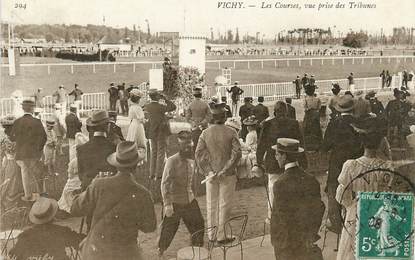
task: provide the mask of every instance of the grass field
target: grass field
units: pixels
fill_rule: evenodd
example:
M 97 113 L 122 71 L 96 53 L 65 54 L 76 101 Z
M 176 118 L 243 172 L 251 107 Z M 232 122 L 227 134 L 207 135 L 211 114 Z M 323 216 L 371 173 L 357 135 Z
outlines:
M 65 85 L 67 89 L 72 89 L 74 83 L 78 83 L 84 92 L 105 92 L 111 82 L 119 83 L 124 82 L 127 84 L 138 84 L 148 80 L 148 71 L 151 67 L 151 64 L 144 64 L 136 65 L 136 72 L 133 72 L 133 66 L 128 64 L 126 65 L 117 65 L 115 74 L 113 65 L 100 65 L 96 66 L 96 73 L 93 73 L 93 69 L 91 65 L 86 64 L 81 66 L 74 66 L 74 72 L 72 75 L 70 66 L 52 66 L 48 75 L 46 66 L 36 67 L 21 67 L 17 76 L 13 77 L 8 76 L 8 68 L 2 68 L 1 73 L 1 80 L 0 97 L 8 97 L 14 90 L 19 89 L 23 91 L 25 95 L 31 95 L 35 89 L 42 87 L 46 95 L 50 95 L 61 84 Z M 265 61 L 262 68 L 259 61 L 250 62 L 250 66 L 249 70 L 246 62 L 236 63 L 236 69 L 232 69 L 232 80 L 238 80 L 240 84 L 281 82 L 292 81 L 296 75 L 301 75 L 306 72 L 315 75 L 316 79 L 345 79 L 350 72 L 354 72 L 356 78 L 365 77 L 377 77 L 383 69 L 396 73 L 404 69 L 411 70 L 415 70 L 415 65 L 409 58 L 406 63 L 402 61 L 398 63 L 393 58 L 390 63 L 379 63 L 379 59 L 375 59 L 371 65 L 370 59 L 365 60 L 365 64 L 361 64 L 361 59 L 356 58 L 354 65 L 351 60 L 345 60 L 344 66 L 341 60 L 335 60 L 333 64 L 331 60 L 325 60 L 323 65 L 320 60 L 314 60 L 312 65 L 303 61 L 300 68 L 298 62 L 291 61 L 288 68 L 286 61 L 278 61 L 275 67 L 274 61 Z M 222 73 L 217 63 L 207 63 L 206 70 L 206 80 L 208 85 L 213 85 L 214 78 Z M 233 62 L 221 62 L 221 68 L 227 67 L 233 67 Z

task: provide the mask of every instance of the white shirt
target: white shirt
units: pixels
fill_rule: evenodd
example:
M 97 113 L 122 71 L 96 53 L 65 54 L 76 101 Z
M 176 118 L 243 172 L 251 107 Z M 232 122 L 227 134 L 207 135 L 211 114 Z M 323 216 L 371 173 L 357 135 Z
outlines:
M 299 165 L 297 161 L 296 162 L 292 162 L 285 164 L 285 170 L 287 170 L 291 168 L 298 167 Z

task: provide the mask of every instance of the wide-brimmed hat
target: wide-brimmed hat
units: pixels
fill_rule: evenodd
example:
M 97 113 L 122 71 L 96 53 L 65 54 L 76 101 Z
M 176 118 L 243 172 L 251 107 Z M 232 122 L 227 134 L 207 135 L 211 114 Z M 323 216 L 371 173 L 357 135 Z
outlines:
M 135 88 L 130 91 L 130 95 L 136 96 L 141 98 L 144 95 L 143 92 L 138 89 Z
M 348 95 L 343 95 L 337 100 L 339 101 L 334 104 L 334 108 L 339 112 L 347 112 L 352 110 L 354 106 L 354 100 L 352 96 Z
M 259 96 L 258 98 L 258 102 L 264 102 L 264 97 L 263 96 Z
M 202 94 L 202 88 L 198 87 L 195 87 L 192 92 L 194 96 L 195 95 L 199 95 Z
M 300 143 L 298 140 L 289 138 L 278 138 L 277 140 L 277 144 L 273 146 L 272 145 L 272 149 L 276 150 L 280 152 L 289 153 L 300 153 L 304 152 L 304 150 L 301 146 L 300 148 Z
M 115 152 L 111 154 L 107 157 L 107 162 L 111 165 L 118 168 L 132 167 L 138 164 L 138 162 L 145 158 L 140 158 L 137 149 L 135 142 L 127 141 L 123 141 L 118 144 L 116 148 L 116 152 Z
M 44 224 L 49 222 L 52 221 L 55 216 L 58 209 L 58 204 L 56 200 L 48 198 L 43 197 L 39 197 L 35 202 L 32 207 L 29 213 L 29 219 L 32 223 L 37 224 Z
M 9 126 L 13 125 L 15 120 L 16 120 L 16 117 L 12 115 L 7 115 L 7 116 L 0 119 L 0 124 L 4 126 Z
M 47 121 L 46 119 L 46 125 L 49 126 L 54 126 L 55 125 L 55 121 L 53 120 L 48 119 Z
M 386 134 L 386 129 L 387 125 L 385 121 L 377 117 L 366 117 L 368 118 L 361 119 L 357 121 L 352 124 L 351 125 L 357 133 L 362 134 Z
M 252 115 L 247 118 L 243 120 L 243 124 L 248 126 L 257 125 L 258 121 L 254 115 Z
M 24 107 L 33 107 L 35 106 L 35 102 L 33 100 L 27 99 L 25 100 L 23 100 L 22 105 Z
M 211 105 L 210 108 L 212 114 L 218 114 L 225 113 L 227 111 L 225 107 L 226 105 L 226 103 L 215 103 Z
M 96 126 L 106 124 L 109 122 L 109 117 L 107 111 L 101 110 L 97 110 L 92 113 L 91 117 L 88 118 L 86 122 L 87 126 Z
M 228 118 L 225 123 L 225 125 L 233 128 L 237 130 L 238 131 L 242 129 L 240 121 L 236 118 L 232 117 L 233 118 Z

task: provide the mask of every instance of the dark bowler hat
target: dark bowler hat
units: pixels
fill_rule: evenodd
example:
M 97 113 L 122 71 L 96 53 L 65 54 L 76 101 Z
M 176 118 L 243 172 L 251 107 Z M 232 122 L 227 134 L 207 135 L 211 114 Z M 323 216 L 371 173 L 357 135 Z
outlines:
M 107 157 L 107 162 L 111 165 L 118 168 L 131 167 L 136 166 L 139 161 L 143 159 L 144 158 L 140 158 L 137 149 L 135 142 L 127 141 L 123 141 L 118 144 L 116 148 L 116 152 L 115 152 L 111 154 Z
M 221 101 L 223 102 L 227 102 L 227 97 L 225 96 L 221 96 Z
M 285 111 L 287 110 L 287 106 L 285 102 L 281 101 L 277 101 L 274 106 L 274 111 Z
M 196 87 L 193 89 L 193 95 L 202 94 L 202 88 Z
M 44 224 L 49 222 L 52 221 L 55 216 L 58 209 L 58 205 L 56 200 L 43 197 L 39 197 L 35 202 L 32 207 L 29 213 L 29 219 L 32 223 L 37 224 Z
M 108 115 L 110 119 L 112 118 L 116 118 L 117 116 L 117 111 L 108 111 Z
M 279 151 L 277 152 L 292 153 L 300 153 L 304 152 L 304 149 L 298 145 L 300 145 L 300 143 L 298 140 L 289 138 L 278 138 L 277 140 L 277 144 L 273 146 L 272 145 L 272 149 Z
M 182 141 L 184 141 L 191 140 L 192 136 L 190 131 L 182 130 L 184 131 L 180 131 L 177 135 L 177 138 Z
M 23 100 L 22 105 L 23 106 L 27 107 L 31 107 L 35 106 L 35 102 L 33 100 L 27 99 L 25 100 Z
M 100 110 L 96 110 L 98 111 L 94 111 L 92 115 L 87 119 L 86 124 L 88 126 L 96 126 L 106 124 L 109 122 L 109 116 L 107 112 L 108 111 Z
M 336 90 L 341 90 L 341 88 L 339 84 L 337 83 L 333 83 L 332 86 L 332 90 L 338 89 Z
M 259 122 L 258 121 L 255 116 L 256 115 L 252 115 L 247 118 L 243 120 L 243 124 L 249 126 L 255 125 Z
M 374 97 L 375 97 L 376 93 L 374 90 L 372 90 L 368 92 L 366 96 L 371 98 Z
M 386 125 L 385 121 L 382 120 L 377 117 L 369 117 L 359 120 L 351 125 L 355 130 L 357 132 L 360 134 L 385 134 L 386 132 Z
M 398 88 L 394 88 L 393 91 L 394 94 L 392 95 L 396 96 L 400 94 L 403 94 L 403 91 L 399 90 Z
M 225 107 L 226 105 L 226 103 L 215 103 L 210 106 L 211 113 L 214 114 L 221 114 L 226 112 L 227 111 Z
M 258 98 L 258 102 L 262 103 L 263 101 L 264 103 L 264 97 L 263 96 L 259 96 Z
M 348 112 L 352 110 L 354 106 L 354 98 L 350 95 L 344 95 L 340 97 L 337 103 L 335 103 L 334 108 L 339 112 Z

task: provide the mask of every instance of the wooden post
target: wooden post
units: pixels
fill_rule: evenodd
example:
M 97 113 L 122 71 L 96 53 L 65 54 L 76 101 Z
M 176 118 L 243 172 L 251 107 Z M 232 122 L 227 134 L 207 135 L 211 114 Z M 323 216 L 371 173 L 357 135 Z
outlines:
M 310 66 L 313 66 L 313 59 L 310 59 Z
M 381 65 L 382 63 L 382 58 L 383 57 L 379 58 L 380 62 Z
M 274 67 L 277 67 L 277 60 L 274 60 Z
M 218 68 L 221 69 L 221 63 L 222 62 L 218 61 Z
M 324 63 L 324 59 L 321 59 L 321 64 L 323 67 Z
M 50 76 L 50 65 L 47 65 L 48 76 L 49 74 Z
M 362 58 L 361 61 L 362 61 L 361 64 L 364 64 L 364 58 Z
M 299 64 L 299 67 L 301 67 L 301 59 L 298 60 Z
M 114 63 L 113 70 L 114 74 L 116 71 L 116 64 Z
M 136 72 L 136 65 L 137 64 L 133 63 L 133 72 Z
M 353 56 L 352 61 L 353 66 L 355 63 L 355 58 Z
M 345 65 L 345 58 L 342 58 L 342 64 Z
M 332 60 L 332 65 L 335 65 L 335 61 L 333 57 Z
M 373 58 L 371 58 L 371 64 L 373 64 Z
M 250 69 L 250 62 L 248 60 L 247 64 L 247 68 Z
M 388 63 L 392 62 L 391 61 L 390 56 L 388 59 Z
M 236 69 L 236 62 L 234 60 L 233 65 L 233 69 Z
M 261 66 L 262 70 L 264 66 L 264 63 L 262 59 L 261 61 Z
M 287 58 L 287 67 L 291 66 L 289 64 L 289 60 Z
M 71 74 L 75 73 L 74 72 L 74 68 L 72 64 L 71 66 Z

